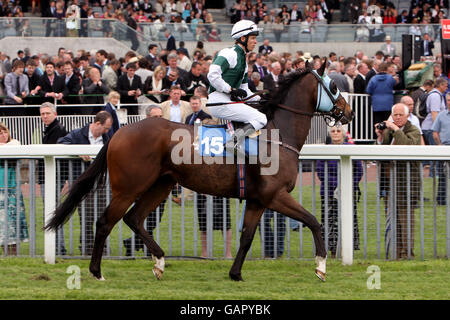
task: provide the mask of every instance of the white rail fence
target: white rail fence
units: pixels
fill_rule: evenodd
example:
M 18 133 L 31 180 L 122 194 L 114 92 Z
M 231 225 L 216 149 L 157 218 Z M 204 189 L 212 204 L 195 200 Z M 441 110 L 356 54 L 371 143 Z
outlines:
M 354 259 L 353 254 L 353 185 L 352 181 L 353 173 L 353 160 L 375 161 L 384 160 L 429 160 L 450 161 L 450 147 L 428 146 L 383 146 L 349 145 L 340 146 L 326 145 L 305 145 L 302 150 L 300 159 L 303 161 L 307 160 L 328 159 L 336 159 L 340 161 L 339 172 L 339 191 L 341 215 L 340 220 L 340 243 L 338 256 L 342 258 L 342 263 L 346 265 L 352 264 Z M 76 145 L 30 145 L 26 146 L 3 146 L 0 150 L 0 158 L 26 159 L 31 158 L 45 158 L 45 180 L 44 223 L 48 222 L 57 203 L 57 168 L 55 159 L 59 157 L 86 155 L 94 156 L 100 151 L 100 146 Z M 44 238 L 44 258 L 47 263 L 55 263 L 56 252 L 55 231 L 45 231 Z M 445 237 L 446 256 L 450 258 L 450 211 L 448 185 L 448 181 L 446 194 L 447 202 L 444 219 L 445 223 Z M 238 212 L 235 216 L 238 220 Z M 236 239 L 239 233 L 236 232 Z

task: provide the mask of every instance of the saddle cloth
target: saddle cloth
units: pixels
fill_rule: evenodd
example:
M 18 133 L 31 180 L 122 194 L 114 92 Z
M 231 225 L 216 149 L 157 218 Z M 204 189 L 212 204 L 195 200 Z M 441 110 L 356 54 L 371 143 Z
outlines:
M 201 125 L 198 129 L 198 142 L 199 146 L 198 150 L 201 156 L 208 156 L 215 157 L 219 156 L 224 157 L 232 157 L 235 155 L 233 150 L 226 150 L 226 145 L 229 140 L 232 144 L 230 140 L 234 133 L 234 127 L 230 121 L 226 124 L 218 125 Z M 258 149 L 259 137 L 257 136 L 253 138 L 245 137 L 245 140 L 243 141 L 245 153 L 248 156 L 258 156 Z

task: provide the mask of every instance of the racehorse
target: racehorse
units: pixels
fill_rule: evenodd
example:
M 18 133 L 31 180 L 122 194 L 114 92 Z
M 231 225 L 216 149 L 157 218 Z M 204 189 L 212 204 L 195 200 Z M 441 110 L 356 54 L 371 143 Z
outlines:
M 89 270 L 96 279 L 104 280 L 101 271 L 101 260 L 105 241 L 115 224 L 122 218 L 132 231 L 139 235 L 155 259 L 153 271 L 157 279 L 161 279 L 164 271 L 164 252 L 144 228 L 144 220 L 170 193 L 176 183 L 200 193 L 232 198 L 239 197 L 237 172 L 238 164 L 207 164 L 173 163 L 172 151 L 180 141 L 171 139 L 173 131 L 183 128 L 190 136 L 190 148 L 194 149 L 194 127 L 169 121 L 161 118 L 149 118 L 121 128 L 99 152 L 94 161 L 72 186 L 64 202 L 56 209 L 52 218 L 45 228 L 55 230 L 66 222 L 84 197 L 96 187 L 104 183 L 107 171 L 109 172 L 112 195 L 110 204 L 96 222 L 96 235 Z M 327 119 L 333 119 L 344 124 L 352 120 L 353 112 L 333 82 L 325 73 L 326 63 L 324 58 L 321 69 L 313 70 L 308 63 L 306 69 L 289 74 L 279 85 L 278 91 L 261 109 L 268 117 L 267 129 L 279 129 L 279 140 L 277 146 L 279 154 L 279 170 L 273 175 L 260 175 L 261 164 L 245 164 L 246 207 L 243 227 L 238 252 L 229 273 L 231 280 L 242 281 L 241 268 L 251 244 L 259 221 L 266 207 L 301 222 L 312 231 L 316 250 L 316 275 L 324 282 L 326 278 L 326 250 L 321 234 L 321 226 L 315 217 L 300 205 L 290 194 L 296 185 L 299 154 L 311 127 L 311 120 L 315 112 L 323 113 Z

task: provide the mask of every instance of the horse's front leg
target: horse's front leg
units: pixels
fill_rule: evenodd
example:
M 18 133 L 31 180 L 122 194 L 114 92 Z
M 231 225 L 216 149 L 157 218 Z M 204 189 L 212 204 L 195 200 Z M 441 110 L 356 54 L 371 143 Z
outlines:
M 315 260 L 317 267 L 315 271 L 320 280 L 325 281 L 326 279 L 326 253 L 325 244 L 321 234 L 320 224 L 314 216 L 305 209 L 286 191 L 280 191 L 272 200 L 269 204 L 266 204 L 268 208 L 283 214 L 289 217 L 301 222 L 307 226 L 312 232 L 316 249 L 316 256 Z
M 243 228 L 240 240 L 240 246 L 233 264 L 230 270 L 229 275 L 232 280 L 239 281 L 243 281 L 241 274 L 241 271 L 244 260 L 253 240 L 256 229 L 262 215 L 265 209 L 259 202 L 251 200 L 247 200 L 246 205 L 245 215 L 244 219 Z

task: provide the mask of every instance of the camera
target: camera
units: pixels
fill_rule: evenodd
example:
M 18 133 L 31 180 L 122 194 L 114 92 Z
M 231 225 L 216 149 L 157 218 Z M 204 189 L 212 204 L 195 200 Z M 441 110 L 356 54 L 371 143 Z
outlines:
M 387 126 L 385 122 L 382 122 L 380 123 L 375 127 L 379 130 L 383 130 L 387 128 Z

